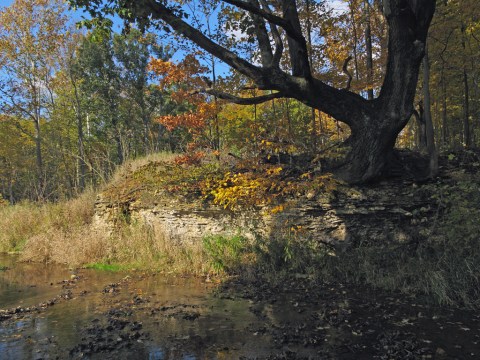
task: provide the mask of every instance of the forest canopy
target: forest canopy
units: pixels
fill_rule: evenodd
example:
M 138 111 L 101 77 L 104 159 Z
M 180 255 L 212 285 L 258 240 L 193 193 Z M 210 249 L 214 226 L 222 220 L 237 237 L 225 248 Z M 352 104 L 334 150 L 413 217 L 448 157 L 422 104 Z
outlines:
M 240 16 L 240 29 L 242 25 L 258 56 L 258 64 L 247 60 L 229 46 L 221 44 L 209 33 L 204 34 L 178 3 L 166 3 L 154 1 L 137 1 L 115 2 L 106 4 L 102 1 L 85 1 L 79 0 L 72 3 L 85 7 L 97 18 L 107 14 L 116 13 L 128 23 L 135 22 L 142 28 L 165 26 L 174 30 L 252 81 L 255 89 L 271 91 L 270 96 L 252 97 L 247 100 L 212 88 L 203 89 L 206 93 L 234 102 L 245 104 L 255 104 L 276 98 L 290 98 L 295 99 L 348 125 L 351 132 L 347 157 L 340 173 L 342 177 L 351 182 L 364 182 L 374 180 L 382 175 L 391 159 L 396 138 L 413 114 L 413 104 L 420 66 L 425 53 L 427 33 L 435 8 L 435 0 L 416 1 L 386 0 L 377 5 L 385 18 L 387 50 L 384 78 L 375 100 L 371 88 L 373 55 L 371 29 L 367 29 L 368 37 L 365 42 L 367 55 L 367 99 L 350 90 L 350 75 L 348 71 L 348 56 L 344 61 L 343 71 L 349 76 L 347 86 L 341 89 L 329 84 L 313 74 L 313 61 L 307 45 L 313 46 L 312 29 L 320 24 L 311 24 L 311 11 L 320 16 L 325 12 L 320 9 L 311 10 L 308 2 L 305 24 L 301 23 L 300 4 L 292 0 L 282 0 L 278 2 L 230 0 L 212 3 L 221 9 L 226 7 Z M 366 21 L 370 23 L 370 4 L 367 0 L 363 10 L 368 17 Z
M 192 160 L 208 151 L 240 157 L 310 154 L 337 159 L 335 173 L 351 182 L 368 182 L 397 171 L 401 160 L 393 149 L 395 145 L 420 151 L 435 158 L 437 150 L 476 146 L 478 141 L 478 103 L 479 11 L 472 0 L 442 2 L 395 0 L 284 1 L 242 0 L 169 2 L 145 1 L 71 1 L 71 10 L 60 0 L 17 0 L 0 11 L 0 117 L 0 190 L 2 197 L 13 202 L 26 198 L 56 199 L 76 194 L 86 187 L 106 180 L 116 166 L 131 158 L 160 151 L 187 152 Z M 86 27 L 77 30 L 78 10 L 86 8 L 93 15 L 80 23 Z M 120 17 L 125 22 L 122 34 L 108 31 L 108 25 L 117 24 Z M 421 176 L 431 176 L 435 169 L 427 162 Z

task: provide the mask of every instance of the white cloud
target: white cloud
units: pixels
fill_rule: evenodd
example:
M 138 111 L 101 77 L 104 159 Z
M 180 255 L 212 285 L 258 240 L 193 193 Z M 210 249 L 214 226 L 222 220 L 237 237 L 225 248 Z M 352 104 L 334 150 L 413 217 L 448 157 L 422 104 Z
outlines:
M 327 6 L 328 6 L 332 9 L 333 9 L 335 15 L 339 15 L 347 12 L 348 10 L 348 2 L 344 0 L 331 0 L 327 2 Z

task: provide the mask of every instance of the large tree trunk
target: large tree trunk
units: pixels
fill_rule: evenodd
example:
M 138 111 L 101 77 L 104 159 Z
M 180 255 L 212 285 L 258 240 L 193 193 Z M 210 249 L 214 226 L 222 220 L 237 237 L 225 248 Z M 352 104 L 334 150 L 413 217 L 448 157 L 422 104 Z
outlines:
M 70 74 L 70 77 L 74 92 L 75 99 L 74 108 L 76 114 L 77 122 L 77 134 L 78 140 L 77 142 L 78 160 L 77 164 L 78 168 L 78 185 L 81 192 L 85 189 L 86 185 L 85 183 L 87 168 L 85 158 L 84 135 L 83 128 L 82 111 L 80 97 L 76 83 L 74 78 L 72 74 Z
M 142 110 L 143 131 L 143 135 L 144 149 L 145 155 L 148 155 L 151 151 L 150 140 L 149 142 L 150 126 L 149 119 L 144 110 Z
M 367 56 L 366 62 L 367 74 L 367 80 L 368 84 L 367 93 L 368 99 L 371 100 L 374 98 L 373 83 L 373 56 L 372 45 L 371 28 L 370 9 L 370 5 L 368 0 L 366 0 L 364 3 L 366 15 L 365 43 Z
M 449 136 L 447 116 L 447 88 L 445 75 L 444 71 L 445 63 L 442 63 L 441 79 L 442 99 L 442 137 L 443 147 L 448 147 L 449 141 Z
M 352 134 L 346 143 L 350 149 L 346 159 L 346 164 L 339 169 L 338 175 L 343 179 L 351 183 L 364 183 L 376 180 L 386 175 L 389 168 L 388 163 L 394 158 L 393 153 L 394 145 L 399 131 L 395 124 L 396 119 L 389 117 L 388 113 L 379 113 L 374 116 L 363 116 L 364 127 L 360 129 L 352 128 Z
M 113 105 L 110 107 L 111 111 L 111 122 L 113 126 L 113 135 L 116 146 L 116 150 L 117 154 L 116 153 L 117 161 L 117 165 L 122 165 L 124 162 L 124 149 L 121 136 L 121 132 L 119 124 L 117 110 L 116 106 Z
M 117 165 L 122 165 L 124 162 L 124 150 L 121 137 L 120 130 L 116 127 L 115 126 L 114 132 L 114 136 L 116 145 L 117 153 Z
M 354 4 L 352 0 L 350 0 L 349 3 L 350 11 L 350 15 L 352 26 L 353 37 L 354 39 L 353 54 L 355 70 L 355 77 L 358 82 L 359 79 L 358 60 L 358 56 L 357 51 L 358 41 L 357 26 L 355 18 L 355 8 Z
M 464 100 L 463 103 L 463 145 L 467 148 L 471 146 L 471 139 L 469 119 L 470 114 L 469 105 L 469 88 L 467 66 L 467 62 L 465 58 L 466 56 L 466 27 L 462 20 L 461 28 L 462 40 L 462 48 L 464 53 L 463 58 L 462 71 L 463 69 Z
M 402 7 L 402 1 L 391 1 L 384 1 L 384 9 L 386 18 L 389 25 L 389 43 L 386 76 L 378 99 L 367 101 L 361 104 L 359 114 L 349 120 L 352 134 L 349 140 L 350 151 L 347 157 L 347 163 L 341 170 L 341 176 L 350 183 L 370 182 L 388 174 L 392 167 L 386 165 L 392 159 L 394 145 L 398 135 L 408 122 L 414 111 L 413 104 L 421 61 L 424 56 L 428 25 L 433 15 L 434 4 L 427 2 L 416 2 L 408 7 Z
M 312 26 L 311 17 L 310 0 L 306 0 L 306 13 L 307 17 L 306 22 L 307 32 L 308 54 L 308 59 L 312 67 L 313 65 L 313 59 L 312 36 Z M 311 141 L 312 145 L 311 147 L 314 152 L 317 148 L 317 138 L 316 123 L 315 108 L 311 108 L 311 117 L 310 115 L 311 123 Z M 356 62 L 356 50 L 354 47 L 355 60 Z M 291 134 L 291 131 L 288 133 Z M 356 40 L 356 35 L 355 38 Z
M 423 87 L 424 107 L 425 105 L 424 114 L 424 121 L 426 128 L 426 148 L 429 158 L 429 166 L 428 177 L 433 178 L 438 172 L 438 153 L 436 147 L 434 135 L 434 128 L 431 113 L 430 79 L 430 67 L 427 48 L 423 59 Z

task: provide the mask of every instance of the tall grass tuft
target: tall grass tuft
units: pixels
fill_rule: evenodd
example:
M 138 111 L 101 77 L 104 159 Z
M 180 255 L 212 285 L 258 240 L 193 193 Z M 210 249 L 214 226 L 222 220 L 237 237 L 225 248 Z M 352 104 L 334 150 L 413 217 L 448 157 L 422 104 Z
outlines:
M 160 233 L 155 232 L 151 226 L 136 222 L 130 223 L 119 221 L 113 233 L 92 223 L 94 200 L 94 194 L 88 194 L 77 199 L 53 205 L 35 206 L 31 204 L 27 206 L 13 207 L 11 211 L 26 215 L 31 207 L 35 210 L 37 215 L 35 225 L 30 227 L 23 232 L 24 238 L 21 248 L 21 260 L 28 261 L 64 263 L 74 267 L 83 266 L 89 264 L 99 264 L 118 265 L 122 268 L 131 268 L 155 270 L 176 273 L 188 273 L 198 275 L 207 273 L 209 268 L 206 254 L 201 243 L 180 245 L 173 244 Z
M 29 227 L 22 227 L 22 241 L 17 249 L 21 252 L 21 259 L 31 261 L 75 263 L 72 249 L 80 247 L 83 254 L 88 255 L 96 251 L 91 249 L 88 243 L 83 240 L 93 236 L 99 236 L 91 227 L 94 211 L 95 192 L 87 191 L 79 197 L 63 202 L 53 204 L 49 203 L 40 205 L 34 204 L 23 204 L 12 206 L 9 211 L 14 214 L 27 216 Z M 10 234 L 7 228 L 7 236 L 13 237 L 14 233 Z M 0 223 L 4 222 L 0 218 Z
M 23 249 L 23 247 L 28 239 L 33 235 L 40 233 L 42 230 L 42 208 L 39 206 L 32 203 L 25 202 L 14 206 L 5 206 L 0 208 L 0 252 L 17 252 Z

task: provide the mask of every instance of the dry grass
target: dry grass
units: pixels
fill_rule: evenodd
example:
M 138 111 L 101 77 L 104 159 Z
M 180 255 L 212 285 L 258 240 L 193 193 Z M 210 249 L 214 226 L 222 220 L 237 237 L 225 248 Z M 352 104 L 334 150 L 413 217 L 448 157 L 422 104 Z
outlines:
M 94 196 L 90 194 L 77 199 L 54 205 L 45 205 L 41 207 L 32 207 L 42 215 L 37 218 L 36 228 L 26 237 L 21 253 L 21 259 L 26 261 L 65 263 L 72 267 L 76 267 L 94 263 L 123 265 L 130 268 L 157 270 L 178 273 L 188 273 L 198 275 L 207 273 L 210 269 L 201 243 L 181 246 L 172 244 L 150 226 L 138 223 L 130 224 L 117 222 L 117 228 L 112 232 L 108 229 L 104 229 L 92 223 Z M 19 208 L 18 213 L 25 214 L 24 208 Z
M 52 230 L 33 236 L 28 240 L 22 253 L 22 259 L 28 261 L 64 263 L 76 267 L 94 263 L 123 265 L 130 268 L 156 270 L 175 273 L 187 273 L 200 275 L 209 271 L 207 259 L 201 244 L 195 245 L 175 246 L 167 241 L 161 234 L 156 234 L 151 227 L 141 224 L 129 225 L 125 224 L 110 234 L 92 225 L 79 226 L 70 229 Z
M 143 268 L 156 268 L 167 271 L 180 272 L 187 272 L 199 274 L 204 272 L 204 253 L 200 244 L 196 246 L 180 247 L 171 245 L 161 236 L 145 225 L 137 224 L 122 224 L 112 233 L 106 229 L 101 229 L 92 223 L 94 213 L 95 191 L 89 191 L 75 199 L 54 204 L 43 204 L 25 203 L 0 208 L 0 252 L 21 252 L 21 259 L 28 261 L 65 263 L 71 266 L 79 266 L 89 263 L 118 263 Z M 128 162 L 117 170 L 112 181 L 121 179 L 137 169 L 153 161 L 168 161 L 174 158 L 175 154 L 159 153 Z
M 114 233 L 110 236 L 108 252 L 106 252 L 102 262 L 112 263 L 129 264 L 136 268 L 145 268 L 174 273 L 187 273 L 197 275 L 202 275 L 209 271 L 207 257 L 201 243 L 193 244 L 174 244 L 163 236 L 163 234 L 155 231 L 152 227 L 146 224 L 138 223 L 130 225 L 123 225 Z
M 84 227 L 91 223 L 93 214 L 94 195 L 93 191 L 88 191 L 78 198 L 61 203 L 55 204 L 43 204 L 41 205 L 27 202 L 15 205 L 0 208 L 0 252 L 19 251 L 25 251 L 32 240 L 41 237 L 49 238 L 53 235 L 62 234 L 70 234 L 76 232 L 79 228 Z
M 65 263 L 71 266 L 80 266 L 93 263 L 120 264 L 129 267 L 155 269 L 169 272 L 203 274 L 210 270 L 202 244 L 180 246 L 171 244 L 160 234 L 155 232 L 151 227 L 141 224 L 120 224 L 114 232 L 99 227 L 93 224 L 94 206 L 96 196 L 94 191 L 89 191 L 77 198 L 55 204 L 41 204 L 25 203 L 0 208 L 0 252 L 21 251 L 21 260 L 28 261 Z M 128 162 L 117 170 L 112 181 L 117 181 L 125 177 L 130 173 L 153 161 L 168 161 L 174 158 L 175 154 L 159 153 Z
M 19 204 L 2 210 L 9 215 L 0 218 L 0 226 L 3 230 L 3 238 L 0 242 L 2 246 L 2 251 L 21 251 L 23 259 L 47 262 L 52 260 L 51 253 L 56 251 L 62 253 L 58 258 L 61 259 L 63 255 L 66 263 L 70 258 L 64 248 L 69 246 L 69 242 L 81 241 L 89 231 L 93 216 L 95 195 L 94 191 L 88 191 L 79 197 L 62 203 L 40 205 L 29 203 Z
M 35 235 L 28 239 L 21 254 L 21 259 L 25 261 L 65 263 L 72 267 L 79 266 L 83 264 L 102 257 L 107 250 L 107 237 L 101 232 L 97 232 L 92 229 L 91 225 L 84 225 L 65 229 L 50 229 L 40 234 Z
M 23 246 L 29 237 L 40 232 L 41 230 L 41 207 L 35 205 L 30 203 L 24 203 L 14 206 L 8 206 L 0 208 L 0 252 L 19 251 Z

